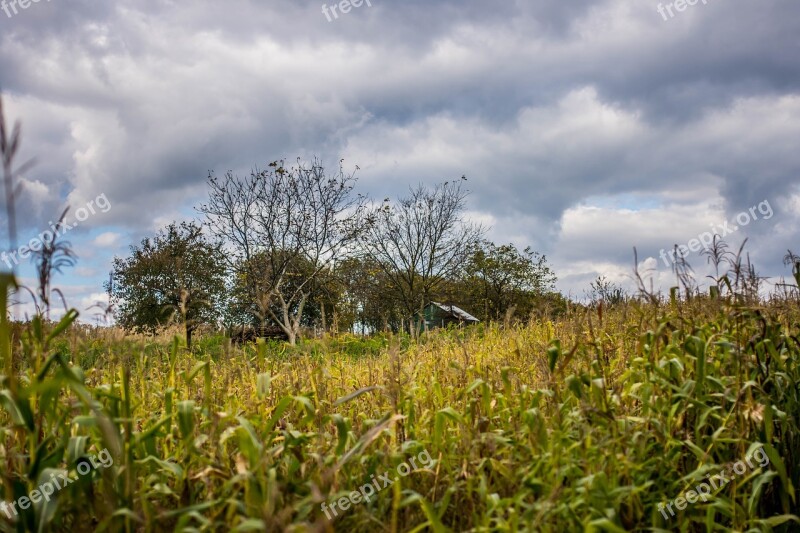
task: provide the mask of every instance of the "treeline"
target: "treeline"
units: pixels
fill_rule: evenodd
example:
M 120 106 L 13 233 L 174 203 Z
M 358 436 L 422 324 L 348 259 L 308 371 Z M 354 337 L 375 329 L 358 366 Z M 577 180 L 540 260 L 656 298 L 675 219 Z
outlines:
M 367 333 L 384 330 L 399 331 L 413 328 L 414 319 L 431 300 L 461 306 L 483 321 L 530 316 L 532 312 L 562 310 L 567 302 L 554 291 L 555 277 L 544 256 L 530 250 L 486 241 L 484 227 L 465 218 L 466 177 L 431 187 L 419 185 L 402 198 L 375 203 L 355 191 L 356 177 L 341 166 L 330 174 L 317 159 L 308 165 L 298 160 L 292 167 L 279 160 L 244 177 L 228 173 L 220 178 L 211 173 L 208 179 L 208 200 L 196 209 L 202 218 L 194 222 L 174 223 L 132 248 L 128 258 L 116 258 L 108 288 L 118 324 L 130 330 L 153 331 L 176 320 L 184 325 L 189 345 L 194 330 L 203 324 L 223 324 L 232 329 L 244 326 L 277 326 L 294 345 L 304 328 Z

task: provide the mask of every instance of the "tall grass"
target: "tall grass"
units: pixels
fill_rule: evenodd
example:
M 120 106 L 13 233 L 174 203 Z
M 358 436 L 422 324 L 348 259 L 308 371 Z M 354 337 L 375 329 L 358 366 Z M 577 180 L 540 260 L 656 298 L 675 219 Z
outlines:
M 800 350 L 797 303 L 779 302 L 748 308 L 721 299 L 702 298 L 668 304 L 627 304 L 613 309 L 591 309 L 518 327 L 481 326 L 470 330 L 435 332 L 418 343 L 394 338 L 365 342 L 348 336 L 292 348 L 277 344 L 238 348 L 214 338 L 202 339 L 191 353 L 178 340 L 145 342 L 75 333 L 72 314 L 55 326 L 36 319 L 25 327 L 10 356 L 10 324 L 1 323 L 4 369 L 0 390 L 0 457 L 5 501 L 25 495 L 53 471 L 74 471 L 80 458 L 106 448 L 112 452 L 115 466 L 65 488 L 48 504 L 31 507 L 13 521 L 0 514 L 1 530 L 210 531 L 423 531 L 726 530 L 789 531 L 797 529 L 795 488 L 800 481 L 798 417 L 800 413 Z M 657 508 L 748 453 L 755 446 L 763 446 L 771 463 L 722 488 L 708 502 L 691 505 L 667 522 Z M 319 506 L 345 495 L 426 449 L 435 461 L 329 522 Z

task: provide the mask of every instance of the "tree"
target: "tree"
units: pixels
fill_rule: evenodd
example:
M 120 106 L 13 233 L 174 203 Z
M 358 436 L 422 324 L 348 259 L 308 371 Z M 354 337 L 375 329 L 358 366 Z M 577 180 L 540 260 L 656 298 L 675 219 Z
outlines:
M 467 267 L 467 282 L 469 286 L 467 292 L 473 294 L 473 301 L 481 306 L 484 319 L 501 319 L 511 308 L 527 316 L 532 310 L 535 298 L 554 291 L 556 278 L 546 261 L 546 257 L 528 248 L 521 252 L 512 244 L 497 246 L 493 242 L 484 241 L 473 252 Z
M 215 234 L 226 242 L 230 268 L 234 277 L 248 284 L 247 294 L 264 320 L 270 319 L 286 333 L 291 344 L 296 344 L 305 310 L 313 291 L 315 282 L 336 260 L 345 255 L 356 240 L 361 227 L 360 221 L 365 206 L 363 197 L 353 195 L 354 175 L 345 173 L 340 165 L 338 172 L 330 177 L 316 159 L 309 167 L 298 160 L 298 165 L 287 169 L 282 162 L 272 162 L 267 171 L 253 171 L 247 178 L 239 178 L 228 172 L 223 180 L 209 175 L 209 202 L 199 207 Z
M 364 248 L 369 256 L 382 270 L 388 281 L 388 296 L 394 298 L 410 318 L 422 309 L 446 280 L 457 278 L 462 271 L 471 250 L 479 240 L 483 232 L 483 227 L 465 221 L 463 215 L 467 193 L 460 182 L 447 182 L 431 189 L 421 185 L 411 191 L 409 196 L 392 205 L 387 201 L 370 213 L 363 241 Z
M 390 292 L 391 282 L 379 264 L 369 257 L 351 257 L 336 264 L 335 278 L 342 286 L 339 307 L 350 331 L 363 333 L 390 330 L 396 332 L 402 328 L 403 313 L 394 299 L 386 296 Z
M 616 305 L 625 302 L 627 296 L 624 290 L 617 284 L 609 280 L 604 276 L 598 276 L 590 285 L 589 299 L 595 304 L 603 301 L 607 305 Z
M 272 277 L 274 269 L 273 260 L 283 260 L 283 255 L 278 253 L 270 254 L 262 251 L 255 254 L 243 264 L 237 264 L 234 268 L 235 276 L 232 283 L 228 314 L 235 318 L 234 323 L 254 326 L 277 325 L 272 318 L 273 314 L 279 316 L 282 312 L 279 302 L 270 297 Z M 317 276 L 314 282 L 307 286 L 308 297 L 302 310 L 291 308 L 290 313 L 297 313 L 300 324 L 308 327 L 324 312 L 315 307 L 320 299 L 320 292 L 325 289 L 319 287 L 327 277 L 324 272 Z M 314 267 L 304 257 L 298 256 L 287 264 L 283 290 L 287 293 L 293 293 L 312 274 Z
M 191 348 L 192 334 L 200 324 L 214 323 L 218 320 L 221 301 L 225 294 L 225 268 L 219 244 L 207 238 L 198 223 L 184 223 L 179 224 L 173 223 L 152 238 L 145 238 L 139 247 L 132 246 L 129 258 L 114 258 L 112 279 L 107 288 L 112 297 L 117 322 L 125 329 L 151 333 L 177 319 L 184 324 L 187 346 Z

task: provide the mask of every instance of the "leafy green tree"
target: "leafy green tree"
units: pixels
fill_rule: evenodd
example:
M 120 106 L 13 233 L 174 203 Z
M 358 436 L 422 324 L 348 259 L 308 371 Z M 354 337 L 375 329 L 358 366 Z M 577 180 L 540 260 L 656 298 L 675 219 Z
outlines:
M 256 327 L 281 325 L 274 317 L 281 317 L 283 309 L 272 293 L 272 274 L 277 268 L 274 263 L 278 262 L 283 271 L 282 290 L 292 293 L 300 288 L 308 293 L 300 308 L 300 301 L 293 301 L 288 307 L 288 314 L 297 317 L 297 326 L 312 326 L 316 322 L 320 322 L 325 313 L 322 309 L 323 292 L 327 289 L 327 270 L 315 273 L 313 265 L 303 256 L 289 253 L 282 254 L 277 250 L 272 252 L 262 251 L 256 252 L 248 259 L 243 259 L 231 269 L 234 274 L 227 311 L 232 323 L 250 325 Z M 306 281 L 313 276 L 312 282 Z
M 485 319 L 501 319 L 512 307 L 517 313 L 527 316 L 533 309 L 536 299 L 554 290 L 556 277 L 547 263 L 546 257 L 528 248 L 520 252 L 513 244 L 499 246 L 484 240 L 473 252 L 466 269 L 466 280 L 476 312 Z
M 340 325 L 346 326 L 349 331 L 364 333 L 390 330 L 396 332 L 402 329 L 403 318 L 407 316 L 395 298 L 389 297 L 392 293 L 392 281 L 381 266 L 374 260 L 368 257 L 351 257 L 338 263 L 334 272 L 336 281 L 342 286 L 340 290 L 339 311 Z
M 219 243 L 210 240 L 203 234 L 201 225 L 185 222 L 180 224 L 172 223 L 152 238 L 145 238 L 139 246 L 131 246 L 131 255 L 127 258 L 115 258 L 113 264 L 113 276 L 108 288 L 115 310 L 115 318 L 122 327 L 129 330 L 152 333 L 174 321 L 183 322 L 187 343 L 191 348 L 192 334 L 201 324 L 214 323 L 219 319 L 220 304 L 225 294 L 225 268 Z

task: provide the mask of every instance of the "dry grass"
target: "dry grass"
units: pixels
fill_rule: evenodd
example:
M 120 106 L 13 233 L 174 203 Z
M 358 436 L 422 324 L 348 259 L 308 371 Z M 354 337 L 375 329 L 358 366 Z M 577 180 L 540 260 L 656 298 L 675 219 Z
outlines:
M 73 470 L 76 458 L 104 448 L 114 451 L 115 467 L 82 484 L 71 485 L 46 507 L 31 508 L 15 525 L 0 515 L 0 529 L 148 531 L 245 531 L 268 530 L 321 531 L 444 531 L 707 530 L 719 529 L 788 531 L 799 525 L 789 514 L 797 507 L 794 491 L 799 479 L 800 353 L 797 303 L 779 301 L 760 308 L 740 308 L 721 301 L 699 299 L 665 306 L 630 304 L 610 310 L 575 311 L 565 318 L 506 329 L 496 326 L 436 333 L 416 344 L 405 337 L 367 341 L 352 336 L 309 342 L 295 349 L 276 344 L 238 349 L 221 338 L 205 337 L 191 354 L 177 342 L 69 329 L 51 338 L 35 323 L 24 328 L 15 369 L 2 380 L 0 448 L 6 502 L 25 494 L 54 469 Z M 655 507 L 678 496 L 706 475 L 744 457 L 755 443 L 764 443 L 772 464 L 726 486 L 708 502 L 692 505 L 667 522 Z M 328 522 L 319 505 L 344 495 L 426 449 L 435 462 Z

